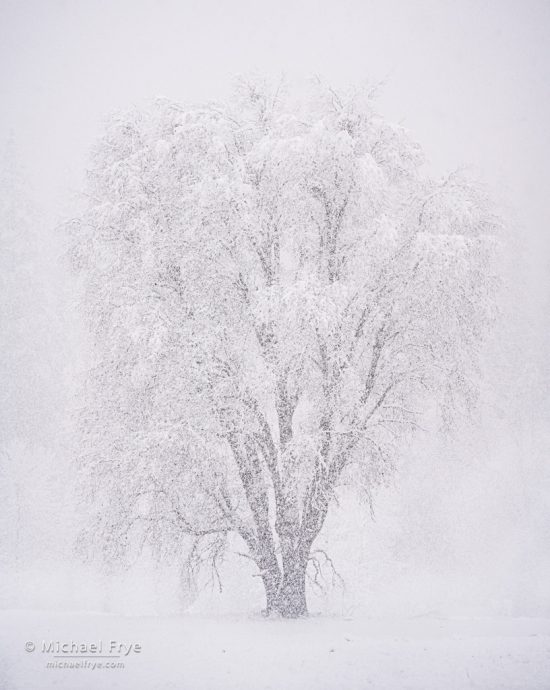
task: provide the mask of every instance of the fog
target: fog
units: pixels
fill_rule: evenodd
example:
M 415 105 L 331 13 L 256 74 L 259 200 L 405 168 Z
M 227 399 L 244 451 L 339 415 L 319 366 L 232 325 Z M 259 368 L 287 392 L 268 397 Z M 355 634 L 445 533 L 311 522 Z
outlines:
M 396 474 L 374 493 L 371 506 L 354 500 L 333 508 L 319 544 L 330 552 L 346 585 L 311 593 L 312 611 L 337 617 L 550 617 L 550 4 L 546 2 L 415 0 L 266 2 L 3 0 L 0 7 L 0 146 L 20 170 L 16 199 L 8 200 L 7 175 L 1 191 L 6 203 L 29 207 L 28 235 L 19 254 L 8 237 L 2 259 L 2 608 L 130 615 L 245 615 L 262 607 L 262 588 L 246 560 L 231 555 L 222 566 L 223 592 L 207 585 L 183 592 L 177 568 L 155 564 L 147 553 L 127 571 L 107 572 L 100 562 L 85 562 L 76 543 L 88 517 L 77 485 L 76 422 L 91 352 L 78 300 L 80 281 L 67 258 L 67 223 L 86 205 L 85 179 L 92 147 L 114 111 L 144 106 L 157 96 L 188 104 L 228 98 L 235 74 L 283 75 L 298 93 L 314 74 L 335 86 L 380 84 L 377 109 L 389 120 L 404 125 L 423 148 L 434 176 L 460 167 L 487 185 L 505 225 L 500 315 L 484 350 L 478 423 L 460 427 L 450 439 L 423 432 L 401 449 Z

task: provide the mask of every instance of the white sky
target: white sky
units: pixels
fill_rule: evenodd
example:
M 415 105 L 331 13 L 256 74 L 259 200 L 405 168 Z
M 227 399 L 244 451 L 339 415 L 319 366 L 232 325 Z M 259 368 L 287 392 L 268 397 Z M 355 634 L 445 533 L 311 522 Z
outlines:
M 72 192 L 79 189 L 90 145 L 100 131 L 102 118 L 110 111 L 159 95 L 182 101 L 210 100 L 227 95 L 232 74 L 255 70 L 299 80 L 318 72 L 336 85 L 389 78 L 381 102 L 382 112 L 408 126 L 423 146 L 437 172 L 468 163 L 511 204 L 533 247 L 546 248 L 550 216 L 550 89 L 549 84 L 550 0 L 359 0 L 255 2 L 251 0 L 72 0 L 0 0 L 0 143 L 13 131 L 37 197 L 51 214 L 62 212 Z

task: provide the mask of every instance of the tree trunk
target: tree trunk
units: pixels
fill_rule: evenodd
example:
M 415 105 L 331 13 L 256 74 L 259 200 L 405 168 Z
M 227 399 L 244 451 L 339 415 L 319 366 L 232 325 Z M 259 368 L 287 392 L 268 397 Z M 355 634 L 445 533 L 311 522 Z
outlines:
M 266 597 L 266 604 L 265 615 L 270 615 L 277 607 L 277 600 L 281 582 L 281 577 L 277 566 L 277 570 L 270 570 L 264 571 L 262 578 L 264 585 Z
M 285 564 L 284 569 L 283 576 L 276 603 L 276 609 L 279 614 L 286 618 L 294 618 L 307 616 L 308 612 L 306 598 L 306 573 L 307 559 L 304 563 L 297 556 L 293 562 Z
M 273 578 L 265 574 L 263 578 L 266 594 L 267 608 L 266 615 L 277 614 L 285 618 L 295 618 L 307 616 L 308 612 L 306 598 L 306 576 L 307 558 L 294 555 L 286 559 L 283 565 L 283 574 L 275 591 L 273 589 Z

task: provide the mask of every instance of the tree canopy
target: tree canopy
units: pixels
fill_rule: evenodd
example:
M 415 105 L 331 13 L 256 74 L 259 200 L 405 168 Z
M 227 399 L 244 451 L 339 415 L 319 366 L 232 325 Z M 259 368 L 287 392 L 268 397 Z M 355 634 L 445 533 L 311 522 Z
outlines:
M 215 569 L 232 531 L 240 535 L 265 584 L 268 610 L 291 616 L 306 613 L 305 572 L 316 556 L 312 546 L 341 483 L 369 491 L 391 471 L 400 438 L 414 430 L 425 411 L 437 407 L 445 417 L 475 401 L 476 361 L 493 309 L 494 272 L 491 262 L 499 226 L 482 188 L 458 171 L 435 181 L 426 171 L 422 151 L 405 130 L 382 119 L 368 90 L 341 93 L 318 83 L 307 98 L 296 100 L 283 88 L 241 80 L 229 102 L 187 108 L 165 100 L 113 117 L 95 148 L 89 174 L 88 209 L 74 228 L 73 257 L 84 276 L 84 304 L 93 340 L 93 358 L 83 402 L 81 448 L 83 466 L 98 507 L 95 531 L 105 555 L 118 561 L 127 550 L 149 546 L 162 558 L 183 554 L 191 569 L 207 561 Z

